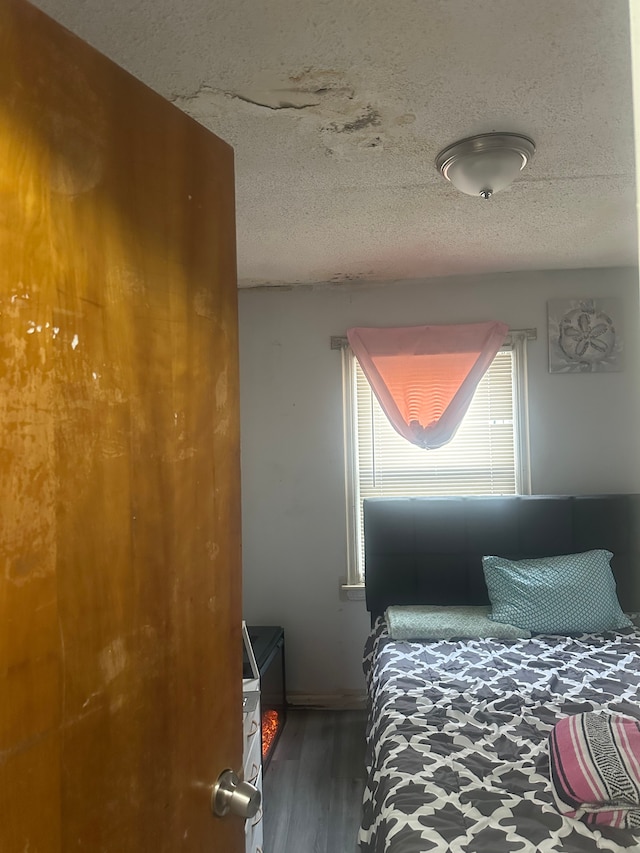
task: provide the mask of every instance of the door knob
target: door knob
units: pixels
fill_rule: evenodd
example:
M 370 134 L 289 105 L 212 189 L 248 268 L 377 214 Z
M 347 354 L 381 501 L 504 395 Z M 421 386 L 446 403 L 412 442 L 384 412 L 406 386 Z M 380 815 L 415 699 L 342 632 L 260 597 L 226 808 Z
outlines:
M 252 818 L 258 811 L 261 801 L 261 793 L 255 786 L 245 781 L 241 781 L 234 771 L 227 769 L 221 773 L 213 788 L 211 804 L 212 811 L 216 816 L 223 817 L 230 812 L 244 819 Z

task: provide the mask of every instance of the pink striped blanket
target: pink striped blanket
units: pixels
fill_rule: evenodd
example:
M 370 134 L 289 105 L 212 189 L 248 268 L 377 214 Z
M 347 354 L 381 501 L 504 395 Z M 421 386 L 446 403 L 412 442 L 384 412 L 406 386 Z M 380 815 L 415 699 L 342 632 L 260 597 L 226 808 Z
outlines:
M 627 716 L 595 712 L 589 712 L 563 718 L 555 726 L 549 738 L 550 771 L 554 796 L 558 810 L 567 816 L 579 819 L 590 825 L 607 825 L 616 827 L 637 829 L 640 825 L 640 722 Z

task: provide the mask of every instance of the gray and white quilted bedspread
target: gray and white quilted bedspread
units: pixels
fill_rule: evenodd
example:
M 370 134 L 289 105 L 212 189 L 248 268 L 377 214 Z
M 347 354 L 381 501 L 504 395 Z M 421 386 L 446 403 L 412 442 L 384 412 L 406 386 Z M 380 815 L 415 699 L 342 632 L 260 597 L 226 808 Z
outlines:
M 589 853 L 593 851 L 640 851 L 640 836 L 621 829 L 593 828 L 559 814 L 552 801 L 548 766 L 547 737 L 555 722 L 563 715 L 603 709 L 640 718 L 640 630 L 574 637 L 537 636 L 529 640 L 505 641 L 488 640 L 423 642 L 393 642 L 381 619 L 367 641 L 364 663 L 370 698 L 367 768 L 368 775 L 359 840 L 363 853 Z

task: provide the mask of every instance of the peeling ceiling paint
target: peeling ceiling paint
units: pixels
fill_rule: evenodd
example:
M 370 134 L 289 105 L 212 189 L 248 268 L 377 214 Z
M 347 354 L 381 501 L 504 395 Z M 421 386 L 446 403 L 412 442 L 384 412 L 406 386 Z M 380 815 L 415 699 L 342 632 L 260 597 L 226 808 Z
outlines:
M 637 263 L 630 48 L 627 0 L 425 0 L 395 4 L 374 0 L 124 0 L 112 5 L 97 0 L 36 0 L 36 4 L 234 146 L 236 157 L 239 285 L 405 279 L 514 270 L 632 265 Z M 437 152 L 460 137 L 494 130 L 509 130 L 533 137 L 538 149 L 532 163 L 511 187 L 487 201 L 465 197 L 444 181 L 433 166 Z

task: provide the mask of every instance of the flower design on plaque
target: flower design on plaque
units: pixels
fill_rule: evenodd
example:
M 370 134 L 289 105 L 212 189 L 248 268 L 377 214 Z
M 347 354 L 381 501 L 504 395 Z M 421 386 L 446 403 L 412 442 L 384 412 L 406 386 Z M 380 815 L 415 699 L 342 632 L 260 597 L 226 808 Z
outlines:
M 623 343 L 621 333 L 621 311 L 620 300 L 613 298 L 586 298 L 573 300 L 549 300 L 548 305 L 549 347 L 549 373 L 613 372 L 622 370 Z

